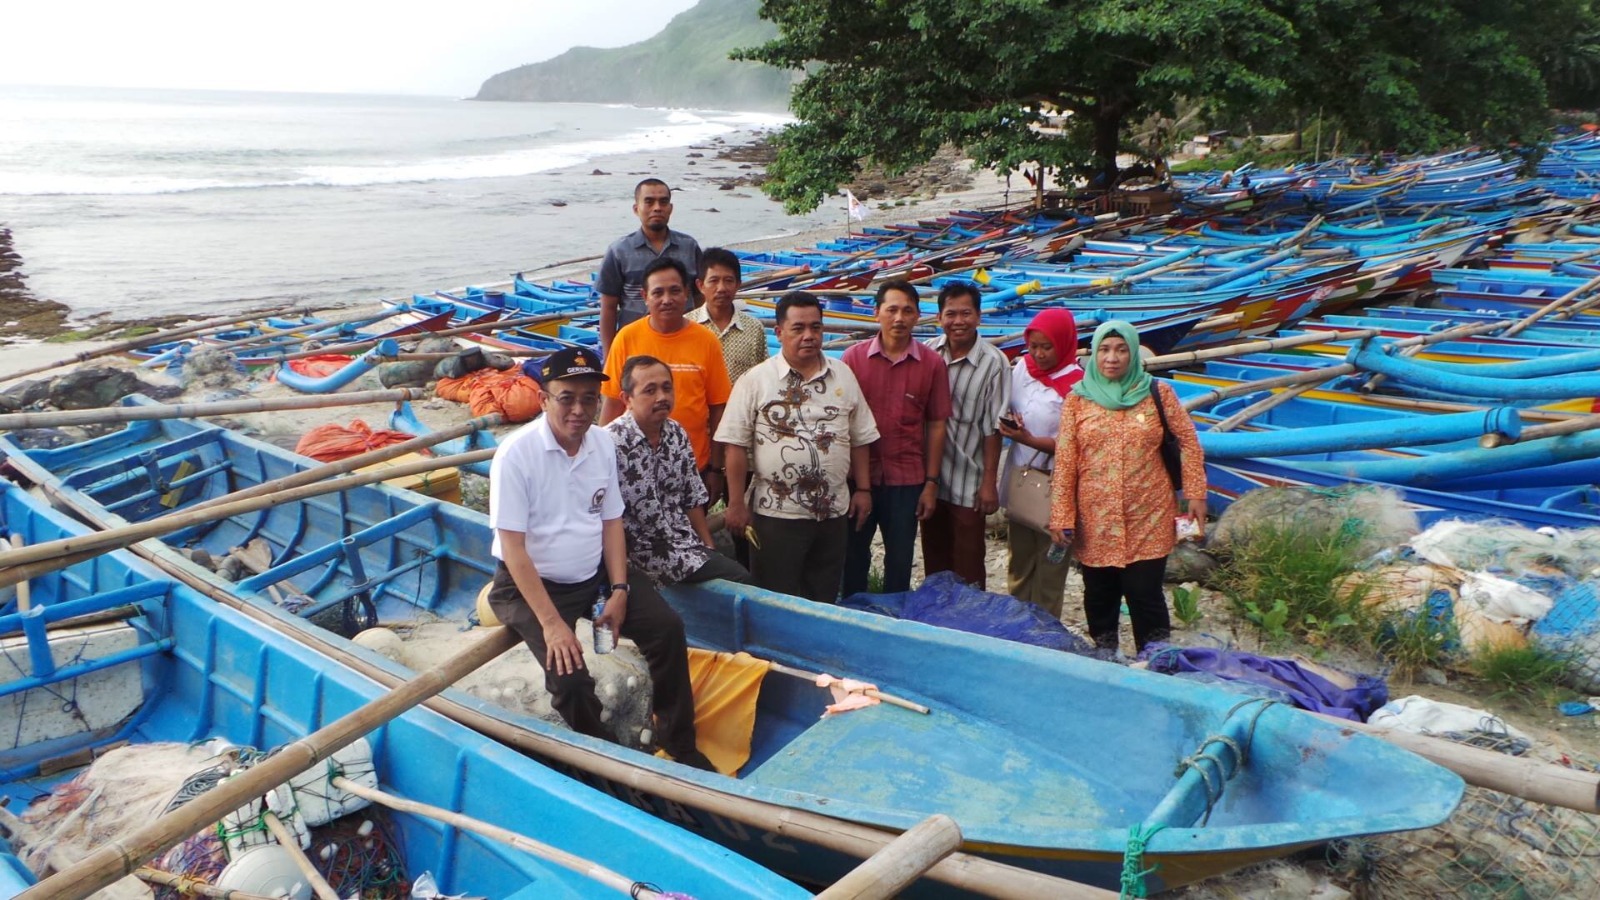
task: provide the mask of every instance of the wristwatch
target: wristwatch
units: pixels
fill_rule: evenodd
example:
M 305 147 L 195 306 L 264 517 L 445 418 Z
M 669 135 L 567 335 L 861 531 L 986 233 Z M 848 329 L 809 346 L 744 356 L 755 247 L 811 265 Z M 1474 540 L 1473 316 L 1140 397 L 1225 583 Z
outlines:
M 938 476 L 929 476 L 925 478 L 925 484 L 939 485 L 939 480 Z
M 609 592 L 621 591 L 626 594 L 631 594 L 631 584 L 625 583 L 614 583 L 609 585 Z

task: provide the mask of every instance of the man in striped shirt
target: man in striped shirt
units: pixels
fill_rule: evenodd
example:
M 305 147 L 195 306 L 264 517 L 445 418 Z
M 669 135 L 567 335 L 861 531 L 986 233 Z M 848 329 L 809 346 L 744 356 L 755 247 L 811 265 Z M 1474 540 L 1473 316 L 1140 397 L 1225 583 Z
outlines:
M 949 569 L 965 581 L 980 588 L 986 587 L 985 519 L 998 508 L 998 475 L 1002 441 L 997 424 L 1009 405 L 1009 364 L 1001 350 L 978 336 L 980 296 L 974 284 L 958 281 L 944 285 L 938 296 L 938 319 L 944 334 L 927 342 L 943 357 L 949 377 L 952 413 L 947 426 L 945 450 L 940 466 L 938 501 L 933 513 L 922 525 L 921 536 L 925 576 Z

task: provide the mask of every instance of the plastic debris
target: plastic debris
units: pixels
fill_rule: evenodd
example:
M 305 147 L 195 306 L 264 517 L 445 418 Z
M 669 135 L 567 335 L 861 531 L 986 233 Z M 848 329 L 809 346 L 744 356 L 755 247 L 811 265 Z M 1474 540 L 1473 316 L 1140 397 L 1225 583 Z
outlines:
M 1388 703 L 1373 713 L 1367 722 L 1374 726 L 1427 735 L 1456 735 L 1474 732 L 1506 736 L 1528 743 L 1528 736 L 1486 710 L 1431 700 L 1415 694 Z

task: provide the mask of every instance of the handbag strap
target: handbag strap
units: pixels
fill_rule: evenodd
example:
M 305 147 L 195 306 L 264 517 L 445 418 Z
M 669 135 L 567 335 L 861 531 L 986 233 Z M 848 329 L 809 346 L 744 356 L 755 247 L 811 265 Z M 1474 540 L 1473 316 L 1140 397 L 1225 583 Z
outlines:
M 1164 405 L 1161 395 L 1162 388 L 1158 380 L 1154 385 L 1154 389 L 1152 393 L 1152 397 L 1159 421 L 1163 431 L 1163 441 L 1173 436 L 1169 426 L 1163 409 Z

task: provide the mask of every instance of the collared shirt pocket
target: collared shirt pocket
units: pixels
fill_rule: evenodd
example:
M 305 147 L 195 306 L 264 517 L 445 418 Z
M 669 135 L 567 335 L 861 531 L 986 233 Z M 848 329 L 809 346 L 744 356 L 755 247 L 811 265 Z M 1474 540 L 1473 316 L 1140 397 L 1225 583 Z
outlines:
M 926 394 L 920 395 L 908 392 L 903 394 L 900 405 L 900 422 L 904 425 L 915 425 L 920 424 L 924 421 L 927 398 Z

